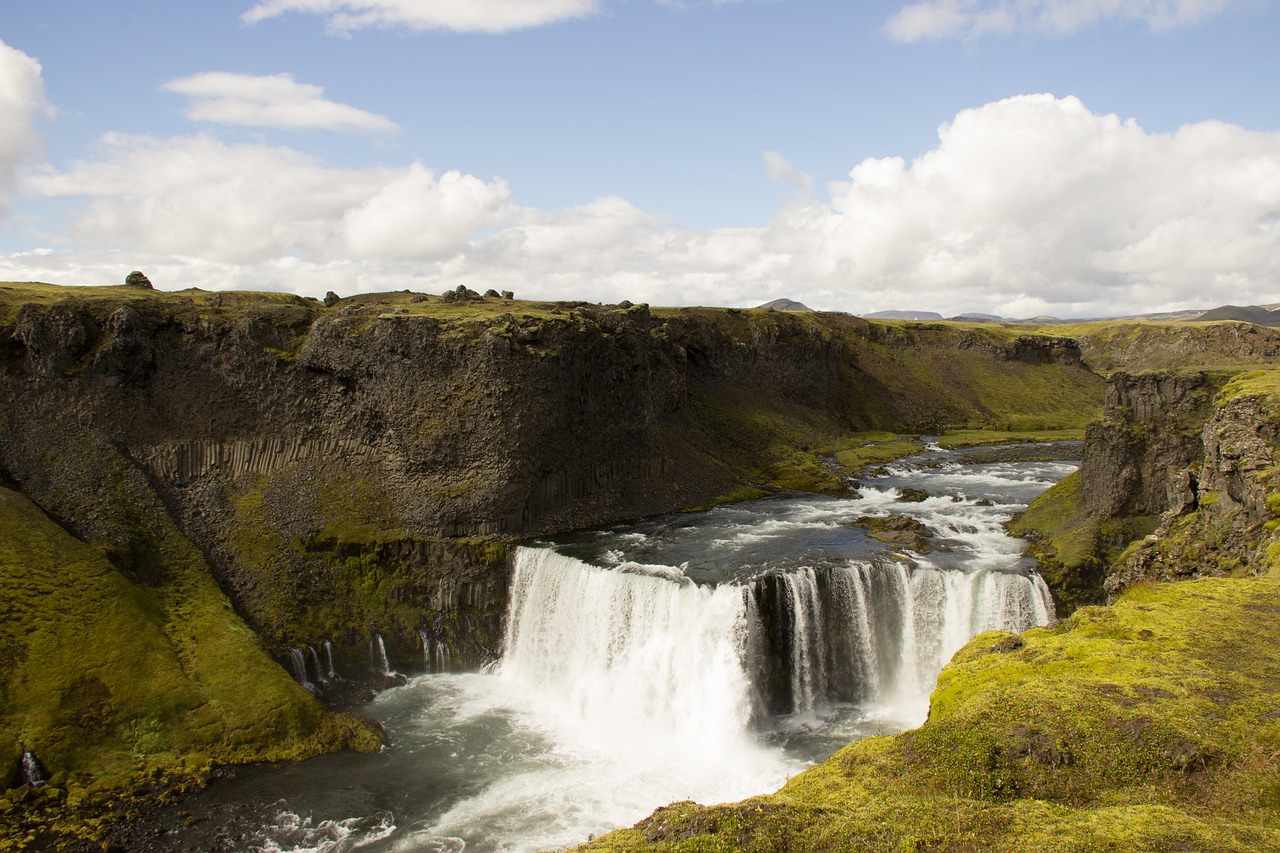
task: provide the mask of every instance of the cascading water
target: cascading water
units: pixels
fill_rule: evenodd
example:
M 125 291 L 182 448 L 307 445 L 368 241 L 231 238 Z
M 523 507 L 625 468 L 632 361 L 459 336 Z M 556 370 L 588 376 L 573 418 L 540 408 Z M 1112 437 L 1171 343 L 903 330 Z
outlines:
M 511 612 L 501 673 L 562 706 L 563 717 L 576 728 L 610 738 L 648 728 L 660 728 L 677 749 L 741 738 L 752 720 L 759 729 L 773 722 L 811 725 L 829 715 L 836 704 L 890 699 L 891 715 L 906 722 L 921 722 L 937 672 L 964 642 L 983 630 L 1021 631 L 1049 621 L 1049 593 L 1037 576 L 992 570 L 973 573 L 884 560 L 767 573 L 742 585 L 698 586 L 674 568 L 626 564 L 606 570 L 548 548 L 521 548 L 516 552 Z
M 333 646 L 331 640 L 325 640 L 322 644 L 325 664 L 323 669 L 328 680 L 332 681 L 337 678 L 333 657 Z
M 322 687 L 328 686 L 330 678 L 321 664 L 319 656 L 316 650 L 313 646 L 307 646 L 307 661 L 315 675 L 315 682 Z
M 427 629 L 421 633 L 424 676 L 382 692 L 368 709 L 390 734 L 391 746 L 376 756 L 332 756 L 261 779 L 257 841 L 239 848 L 268 851 L 361 850 L 370 853 L 449 851 L 520 853 L 568 846 L 593 833 L 633 823 L 664 803 L 682 799 L 721 803 L 777 789 L 787 777 L 852 740 L 921 723 L 940 668 L 971 636 L 994 627 L 1017 631 L 1049 621 L 1053 603 L 1033 564 L 1002 528 L 1008 517 L 1075 466 L 1058 462 L 965 466 L 937 453 L 926 465 L 899 464 L 846 500 L 796 494 L 582 533 L 516 549 L 503 655 L 492 672 L 450 673 L 446 647 Z M 896 549 L 868 537 L 856 518 L 905 515 L 933 533 L 929 544 Z M 372 637 L 369 652 L 374 670 L 393 675 L 380 637 Z M 898 500 L 907 486 L 929 492 L 919 503 Z M 320 657 L 333 674 L 328 645 L 312 664 L 320 681 Z M 248 777 L 217 796 L 254 790 Z M 180 850 L 206 850 L 207 835 Z M 228 808 L 244 821 L 243 799 Z
M 304 652 L 298 648 L 289 648 L 290 668 L 294 679 L 307 689 L 314 692 L 316 688 L 315 684 L 309 679 L 308 674 L 306 658 Z
M 371 664 L 375 671 L 384 676 L 392 676 L 397 674 L 392 670 L 387 655 L 384 640 L 380 634 L 374 633 L 370 643 L 370 658 Z
M 451 653 L 445 640 L 437 639 L 427 630 L 419 630 L 419 637 L 423 650 L 423 664 L 426 672 L 436 674 L 449 672 L 451 668 Z
M 30 786 L 34 788 L 43 787 L 47 782 L 43 769 L 33 753 L 23 747 L 21 752 L 20 769 L 20 777 L 22 784 Z

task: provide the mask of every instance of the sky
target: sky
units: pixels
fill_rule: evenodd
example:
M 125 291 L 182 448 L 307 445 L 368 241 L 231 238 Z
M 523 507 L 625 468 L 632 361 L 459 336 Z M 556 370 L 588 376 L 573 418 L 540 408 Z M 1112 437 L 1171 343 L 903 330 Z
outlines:
M 891 309 L 1075 318 L 1280 302 L 1280 3 L 1275 0 L 261 0 L 130 0 L 0 0 L 0 280 L 113 285 L 138 268 L 159 288 L 282 290 L 310 296 L 383 291 L 512 290 L 519 298 L 749 307 L 782 297 L 855 315 Z

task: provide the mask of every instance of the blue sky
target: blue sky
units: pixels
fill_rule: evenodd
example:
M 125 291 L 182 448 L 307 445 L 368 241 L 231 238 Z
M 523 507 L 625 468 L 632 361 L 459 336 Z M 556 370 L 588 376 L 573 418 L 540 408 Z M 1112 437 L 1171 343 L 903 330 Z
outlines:
M 432 293 L 461 284 L 534 298 L 746 306 L 785 296 L 818 308 L 859 313 L 898 308 L 1074 317 L 1280 301 L 1280 11 L 1273 0 L 936 0 L 864 3 L 781 0 L 247 0 L 184 4 L 3 0 L 0 37 L 0 279 L 109 284 L 140 267 L 161 287 L 282 289 L 312 295 L 409 288 Z

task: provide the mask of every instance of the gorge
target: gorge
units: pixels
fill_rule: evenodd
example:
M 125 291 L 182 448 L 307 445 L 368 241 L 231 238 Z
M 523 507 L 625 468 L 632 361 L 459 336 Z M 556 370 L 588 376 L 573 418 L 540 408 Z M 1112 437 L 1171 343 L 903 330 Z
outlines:
M 1233 699 L 1215 704 L 1208 685 L 1184 708 L 1176 679 L 1094 680 L 1078 706 L 1122 722 L 1113 755 L 1140 748 L 1143 761 L 1104 772 L 1067 723 L 1096 719 L 1049 702 L 1032 687 L 960 685 L 999 658 L 1027 670 L 1053 646 L 1102 633 L 1097 626 L 1148 611 L 1181 625 L 1178 608 L 1216 608 L 1224 632 L 1248 609 L 1256 630 L 1274 631 L 1271 531 L 1275 427 L 1272 363 L 1279 347 L 1276 333 L 1246 324 L 1142 324 L 1038 330 L 946 323 L 873 323 L 844 315 L 478 300 L 453 303 L 410 293 L 353 297 L 330 306 L 286 295 L 15 285 L 0 285 L 3 422 L 0 456 L 6 622 L 0 641 L 12 666 L 1 683 L 3 742 L 14 744 L 3 815 L 18 845 L 60 837 L 96 842 L 129 818 L 132 800 L 103 805 L 119 789 L 165 798 L 220 766 L 313 756 L 346 746 L 375 749 L 382 737 L 366 720 L 328 710 L 288 672 L 293 650 L 329 650 L 327 665 L 380 687 L 369 650 L 378 643 L 389 670 L 422 671 L 425 647 L 456 670 L 476 670 L 512 640 L 504 617 L 531 538 L 792 489 L 853 501 L 836 459 L 876 462 L 921 449 L 916 437 L 960 429 L 1079 436 L 1086 426 L 1083 467 L 1024 513 L 1065 624 L 1019 641 L 983 634 L 944 673 L 925 726 L 910 734 L 864 741 L 751 807 L 673 807 L 599 846 L 746 844 L 747 837 L 794 849 L 839 829 L 858 838 L 916 837 L 940 850 L 976 838 L 1031 839 L 1020 818 L 985 824 L 991 815 L 1053 802 L 1057 821 L 1094 820 L 1143 788 L 1128 773 L 1158 780 L 1135 830 L 1168 840 L 1217 836 L 1242 849 L 1272 840 L 1276 724 L 1264 710 L 1276 680 L 1268 648 L 1240 650 L 1225 632 L 1192 647 L 1231 649 L 1252 680 L 1228 685 Z M 764 657 L 805 662 L 812 677 L 782 688 L 778 673 L 758 706 L 784 717 L 831 690 L 830 663 L 783 645 Z M 832 599 L 833 591 L 801 574 L 763 583 L 747 597 L 761 613 L 782 595 Z M 1181 592 L 1148 592 L 1141 579 L 1222 574 L 1265 576 L 1220 582 L 1200 605 Z M 970 700 L 1000 689 L 1009 713 L 966 728 Z M 838 806 L 813 793 L 837 789 L 836 779 L 879 779 L 874 803 L 844 791 Z M 28 752 L 39 758 L 50 784 L 25 787 L 19 771 Z M 1160 622 L 1118 630 L 1186 647 Z M 866 816 L 902 802 L 918 804 L 886 828 Z M 907 765 L 929 796 L 886 782 Z M 1138 584 L 1111 609 L 1071 611 Z M 1199 737 L 1195 715 L 1218 714 Z

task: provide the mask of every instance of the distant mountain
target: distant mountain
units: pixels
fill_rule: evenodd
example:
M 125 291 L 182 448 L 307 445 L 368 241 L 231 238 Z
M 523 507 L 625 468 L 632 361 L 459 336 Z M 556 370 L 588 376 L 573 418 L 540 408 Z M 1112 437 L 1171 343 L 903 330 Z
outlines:
M 1200 322 L 1234 320 L 1247 322 L 1265 326 L 1280 326 L 1280 313 L 1263 306 L 1241 306 L 1227 305 L 1206 311 L 1197 318 Z
M 997 315 L 970 312 L 958 315 L 950 319 L 955 321 L 968 322 L 995 323 L 1006 322 L 1005 318 Z
M 942 315 L 935 312 L 900 310 L 888 310 L 859 315 L 867 319 L 887 319 L 898 320 L 939 321 L 944 319 Z
M 758 306 L 758 308 L 782 311 L 811 311 L 812 309 L 802 303 L 788 299 L 780 298 Z
M 1014 325 L 1049 325 L 1114 320 L 1142 320 L 1156 322 L 1211 322 L 1234 321 L 1247 322 L 1262 326 L 1280 327 L 1280 303 L 1275 304 L 1246 306 L 1227 305 L 1204 311 L 1194 310 L 1084 318 L 1062 319 L 1043 315 L 1032 318 L 1017 319 L 976 312 L 966 312 L 946 319 L 961 322 L 999 323 Z M 888 310 L 859 315 L 867 319 L 907 320 L 912 321 L 937 321 L 945 319 L 937 312 L 908 310 Z

